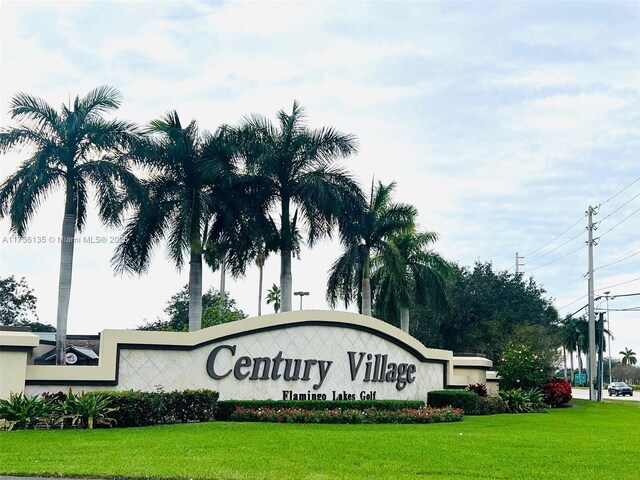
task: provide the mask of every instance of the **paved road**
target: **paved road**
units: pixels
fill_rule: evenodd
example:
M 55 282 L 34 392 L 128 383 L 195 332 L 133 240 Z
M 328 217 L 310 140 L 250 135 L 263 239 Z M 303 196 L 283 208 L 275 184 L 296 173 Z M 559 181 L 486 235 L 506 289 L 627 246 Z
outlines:
M 618 397 L 614 396 L 609 396 L 607 391 L 605 389 L 602 396 L 603 400 L 622 401 L 633 401 L 640 402 L 640 392 L 636 391 L 634 392 L 633 396 L 622 396 Z M 589 399 L 589 389 L 573 388 L 572 393 L 573 397 L 579 399 Z

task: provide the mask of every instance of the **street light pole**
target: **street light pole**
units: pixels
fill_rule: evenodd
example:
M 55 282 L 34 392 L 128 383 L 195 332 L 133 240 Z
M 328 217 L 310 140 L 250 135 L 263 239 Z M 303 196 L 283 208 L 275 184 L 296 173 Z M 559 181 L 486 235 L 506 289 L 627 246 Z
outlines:
M 308 291 L 298 291 L 294 292 L 294 295 L 299 296 L 300 296 L 300 310 L 302 310 L 303 297 L 310 294 L 309 293 Z
M 612 381 L 611 368 L 611 332 L 609 318 L 609 299 L 610 291 L 604 292 L 606 300 L 607 321 L 608 339 L 608 355 L 609 377 L 609 385 Z M 615 297 L 610 297 L 613 298 Z

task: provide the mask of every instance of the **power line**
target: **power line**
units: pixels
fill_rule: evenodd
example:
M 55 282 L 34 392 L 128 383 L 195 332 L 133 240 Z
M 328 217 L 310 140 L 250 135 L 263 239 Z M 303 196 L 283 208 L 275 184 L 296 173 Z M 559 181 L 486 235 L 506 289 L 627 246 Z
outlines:
M 636 198 L 640 196 L 640 193 L 637 194 L 626 202 L 621 205 L 616 209 L 603 218 L 602 219 L 600 222 L 602 222 L 617 212 Z
M 555 259 L 547 263 L 528 270 L 527 269 L 527 273 L 531 272 L 549 265 L 565 258 L 585 247 L 585 245 L 581 245 L 581 246 L 565 255 L 561 257 Z
M 585 232 L 580 231 L 576 236 L 575 236 L 568 240 L 568 241 L 549 251 L 522 265 L 527 265 L 536 261 L 566 245 L 580 236 Z
M 614 198 L 616 197 L 637 182 L 640 181 L 640 177 L 638 177 L 628 185 L 611 197 L 609 198 L 600 205 L 604 205 Z
M 602 291 L 618 286 L 634 282 L 640 280 L 640 277 L 638 277 L 631 280 L 612 285 L 600 288 L 595 291 Z M 615 295 L 619 297 L 625 296 L 629 296 L 627 295 Z
M 598 267 L 593 270 L 596 271 L 616 264 L 626 260 L 640 254 L 640 251 L 639 251 L 618 260 L 613 261 L 609 263 Z
M 555 290 L 550 296 L 555 297 L 557 293 L 563 290 L 579 281 L 583 281 L 585 280 L 585 276 L 583 275 L 577 279 L 567 284 L 562 287 Z
M 633 212 L 622 220 L 609 229 L 599 236 L 599 238 L 603 237 L 605 235 L 615 228 L 640 211 L 640 207 Z
M 586 215 L 585 213 L 580 219 L 565 230 L 561 233 L 548 242 L 534 250 L 523 256 L 525 257 L 529 256 L 535 253 L 548 245 L 552 243 L 570 230 L 577 225 L 583 220 Z

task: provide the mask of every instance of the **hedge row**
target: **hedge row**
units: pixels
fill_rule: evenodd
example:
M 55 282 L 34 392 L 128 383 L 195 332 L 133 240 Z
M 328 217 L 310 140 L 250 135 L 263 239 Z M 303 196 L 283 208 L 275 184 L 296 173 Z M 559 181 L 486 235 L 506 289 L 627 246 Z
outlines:
M 404 409 L 418 409 L 425 406 L 424 401 L 383 400 L 326 401 L 293 401 L 265 400 L 224 400 L 217 402 L 217 408 L 216 419 L 222 421 L 229 421 L 232 415 L 238 408 L 254 410 L 267 408 L 275 410 L 290 409 L 315 410 L 335 410 L 339 409 L 346 410 L 363 410 L 370 409 L 390 411 L 396 411 Z
M 428 393 L 427 404 L 428 406 L 438 408 L 449 406 L 456 408 L 461 408 L 468 415 L 476 414 L 478 410 L 479 397 L 477 393 L 471 391 L 459 390 L 436 390 Z
M 219 396 L 218 392 L 202 389 L 167 392 L 152 392 L 130 391 L 107 392 L 110 402 L 110 407 L 115 408 L 111 416 L 114 420 L 117 427 L 132 427 L 193 421 L 209 421 L 215 418 L 217 401 Z
M 416 424 L 436 423 L 462 421 L 463 417 L 462 410 L 449 407 L 438 409 L 426 407 L 414 409 L 384 410 L 375 408 L 361 409 L 332 409 L 310 410 L 295 408 L 286 408 L 282 409 L 264 408 L 252 409 L 238 407 L 231 416 L 230 421 L 247 422 L 307 423 L 354 424 Z

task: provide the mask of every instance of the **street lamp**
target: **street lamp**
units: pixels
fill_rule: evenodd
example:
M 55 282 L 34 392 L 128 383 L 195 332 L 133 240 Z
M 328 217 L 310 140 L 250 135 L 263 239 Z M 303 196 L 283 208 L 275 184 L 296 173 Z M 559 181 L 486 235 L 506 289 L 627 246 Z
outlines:
M 300 296 L 300 310 L 302 310 L 302 307 L 303 297 L 309 295 L 309 292 L 307 291 L 298 291 L 294 292 L 294 295 L 299 296 Z

